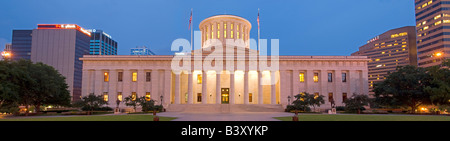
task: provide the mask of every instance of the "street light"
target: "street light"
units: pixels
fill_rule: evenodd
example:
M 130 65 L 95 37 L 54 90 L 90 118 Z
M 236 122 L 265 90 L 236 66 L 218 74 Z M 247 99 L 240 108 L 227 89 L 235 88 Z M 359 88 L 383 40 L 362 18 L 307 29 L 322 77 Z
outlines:
M 13 55 L 11 53 L 7 51 L 4 51 L 0 54 L 4 57 L 2 58 L 9 58 Z
M 434 55 L 437 57 L 439 57 L 443 55 L 443 53 L 439 52 L 438 52 Z

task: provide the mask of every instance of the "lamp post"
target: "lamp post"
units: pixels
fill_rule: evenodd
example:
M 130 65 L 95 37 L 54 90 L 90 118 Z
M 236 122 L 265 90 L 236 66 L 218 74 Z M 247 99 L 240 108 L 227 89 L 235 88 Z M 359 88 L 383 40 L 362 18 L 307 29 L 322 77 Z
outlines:
M 160 105 L 162 106 L 163 99 L 163 95 L 161 95 L 160 98 L 161 102 Z
M 288 98 L 288 105 L 292 104 L 291 103 L 290 100 L 291 102 L 291 96 L 286 97 Z

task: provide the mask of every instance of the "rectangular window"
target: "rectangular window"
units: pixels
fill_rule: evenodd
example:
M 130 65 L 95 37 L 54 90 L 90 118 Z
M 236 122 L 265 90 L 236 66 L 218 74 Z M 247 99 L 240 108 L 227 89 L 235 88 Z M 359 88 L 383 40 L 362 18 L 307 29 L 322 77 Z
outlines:
M 318 73 L 314 73 L 314 77 L 313 78 L 314 82 L 318 82 L 319 80 L 319 74 Z
M 343 93 L 342 95 L 342 99 L 344 103 L 347 99 L 347 93 Z
M 136 92 L 132 92 L 132 98 L 131 96 L 132 100 L 132 101 L 136 101 L 137 97 L 137 93 Z
M 220 39 L 220 31 L 217 31 L 217 38 Z
M 347 82 L 346 75 L 346 73 L 342 73 L 342 82 Z
M 197 102 L 202 102 L 202 93 L 198 93 L 197 96 Z
M 227 33 L 225 29 L 224 34 L 224 38 L 227 38 Z
M 314 94 L 314 98 L 315 100 L 318 96 L 319 98 L 319 92 L 315 92 Z
M 233 35 L 233 30 L 231 30 L 231 32 L 230 37 L 233 38 L 234 38 Z
M 299 80 L 300 82 L 304 82 L 304 73 L 300 73 L 299 76 Z
M 146 82 L 150 82 L 151 80 L 151 72 L 146 72 Z
M 202 84 L 202 74 L 198 74 L 197 77 L 197 84 Z
M 122 101 L 123 99 L 122 92 L 118 92 L 117 96 L 117 100 Z
M 103 95 L 103 97 L 104 101 L 108 102 L 109 98 L 108 100 L 108 92 L 104 92 Z
M 328 73 L 328 82 L 332 82 L 332 73 Z
M 151 97 L 150 92 L 146 92 L 145 99 L 146 101 L 150 101 L 151 99 Z
M 109 74 L 110 73 L 106 72 L 104 74 L 104 82 L 109 82 Z
M 135 82 L 137 81 L 137 72 L 132 72 L 132 81 Z
M 123 80 L 123 72 L 118 72 L 118 82 L 122 82 Z
M 188 93 L 185 93 L 185 101 L 187 104 L 188 100 Z
M 333 98 L 333 93 L 329 93 L 328 96 L 328 101 L 330 102 L 334 101 Z
M 252 93 L 249 93 L 249 102 L 252 102 L 253 97 L 252 99 Z

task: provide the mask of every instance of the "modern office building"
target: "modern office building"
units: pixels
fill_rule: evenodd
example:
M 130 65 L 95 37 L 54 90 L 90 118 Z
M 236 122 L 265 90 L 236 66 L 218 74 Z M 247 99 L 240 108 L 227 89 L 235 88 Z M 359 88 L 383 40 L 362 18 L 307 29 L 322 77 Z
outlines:
M 90 54 L 93 55 L 117 55 L 117 49 L 118 45 L 116 41 L 112 39 L 112 37 L 108 34 L 103 31 L 103 30 L 92 29 L 88 31 L 92 32 L 91 33 L 90 46 Z
M 200 49 L 193 50 L 192 54 L 178 55 L 153 55 L 149 56 L 121 55 L 108 56 L 88 55 L 83 56 L 83 83 L 82 96 L 93 94 L 103 96 L 112 108 L 116 108 L 116 101 L 131 96 L 131 98 L 143 97 L 155 100 L 156 104 L 161 104 L 169 111 L 206 112 L 210 111 L 219 112 L 254 112 L 283 111 L 285 107 L 293 102 L 295 95 L 307 92 L 316 96 L 323 95 L 326 103 L 316 109 L 331 109 L 332 100 L 338 106 L 343 106 L 343 101 L 355 94 L 368 94 L 368 78 L 367 64 L 369 60 L 366 56 L 272 56 L 262 55 L 249 47 L 251 23 L 242 17 L 231 15 L 216 15 L 202 21 L 199 26 L 202 33 L 201 39 L 196 39 Z M 227 39 L 235 41 L 238 45 L 222 44 L 218 43 Z M 118 105 L 122 109 L 133 109 L 122 102 Z M 270 61 L 270 67 L 267 66 Z
M 4 52 L 5 51 L 11 51 L 12 47 L 12 44 L 10 43 L 9 43 L 5 44 Z
M 370 60 L 368 63 L 368 74 L 369 90 L 372 90 L 373 84 L 384 80 L 389 73 L 396 71 L 397 66 L 413 65 L 417 67 L 417 56 L 415 28 L 414 26 L 408 26 L 390 30 L 371 39 L 363 46 L 359 47 L 359 51 L 351 54 L 353 56 L 367 56 Z
M 450 0 L 415 0 L 415 6 L 417 35 L 418 67 L 426 67 L 438 65 L 442 64 L 442 60 L 450 58 Z
M 138 46 L 135 48 L 131 48 L 131 52 L 130 55 L 155 55 L 155 53 L 153 53 L 150 49 L 145 46 Z
M 11 47 L 12 60 L 16 60 L 23 59 L 30 60 L 31 56 L 32 38 L 32 30 L 13 30 L 12 37 L 12 49 Z
M 90 41 L 91 37 L 91 33 L 79 26 L 74 24 L 39 24 L 37 28 L 32 30 L 31 57 L 31 61 L 36 62 L 41 62 L 48 65 L 53 66 L 57 70 L 64 76 L 66 77 L 66 81 L 69 87 L 69 90 L 73 100 L 79 100 L 81 95 L 82 72 L 82 68 L 83 62 L 78 59 L 85 55 L 89 55 Z

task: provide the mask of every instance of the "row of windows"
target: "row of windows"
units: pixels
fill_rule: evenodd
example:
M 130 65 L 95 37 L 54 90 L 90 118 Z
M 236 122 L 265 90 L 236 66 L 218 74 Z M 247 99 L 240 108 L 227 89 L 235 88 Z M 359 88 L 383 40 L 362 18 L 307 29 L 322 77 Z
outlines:
M 442 11 L 449 11 L 450 9 L 450 8 L 446 7 L 442 7 L 442 8 L 436 10 L 432 12 L 430 12 L 430 13 L 416 19 L 416 21 L 420 21 L 424 19 L 425 18 L 430 17 L 432 15 Z
M 136 72 L 132 72 L 131 78 L 133 82 L 136 82 L 138 78 L 138 73 Z M 151 72 L 144 72 L 146 73 L 146 77 L 145 78 L 146 82 L 150 82 L 151 80 Z M 109 72 L 104 72 L 104 82 L 109 82 L 109 76 L 110 78 Z M 123 81 L 123 72 L 118 72 L 118 80 L 116 81 L 121 82 Z
M 206 33 L 207 40 L 212 39 L 214 39 L 214 34 L 213 29 L 214 31 L 214 27 L 215 26 L 211 25 L 211 29 L 207 28 L 206 31 L 207 35 Z M 236 26 L 237 30 L 237 35 L 236 33 L 237 38 L 235 39 L 240 39 L 240 37 L 242 37 L 242 39 L 245 39 L 245 35 L 244 30 L 245 29 L 241 28 L 242 30 L 242 34 L 241 34 L 240 33 L 239 26 Z M 227 24 L 225 24 L 227 23 L 223 24 L 224 30 L 223 37 L 226 38 L 227 38 L 227 34 L 228 35 L 226 30 L 227 28 Z M 233 38 L 234 40 L 234 29 L 233 31 L 234 24 L 231 24 L 231 31 L 230 38 Z M 221 35 L 220 31 L 217 31 L 217 39 L 220 39 Z M 220 30 L 220 24 L 217 24 L 217 30 Z M 211 38 L 209 37 L 209 33 L 211 33 Z M 243 36 L 239 36 L 241 35 Z
M 108 102 L 109 101 L 109 97 L 108 92 L 104 92 L 103 95 L 103 100 Z M 146 92 L 145 95 L 145 99 L 146 101 L 150 101 L 151 100 L 151 96 L 150 92 Z M 122 92 L 118 92 L 117 95 L 117 100 L 122 101 L 123 101 L 123 97 Z M 132 92 L 131 95 L 132 96 L 131 99 L 133 101 L 135 101 L 138 96 L 136 92 Z
M 305 82 L 305 74 L 303 73 L 299 73 L 299 81 L 301 82 Z M 319 73 L 314 73 L 313 77 L 313 81 L 316 82 L 320 81 L 319 80 Z M 328 73 L 328 82 L 333 82 L 333 73 Z M 347 78 L 346 80 L 347 76 L 346 73 L 342 73 L 342 82 L 347 82 Z

